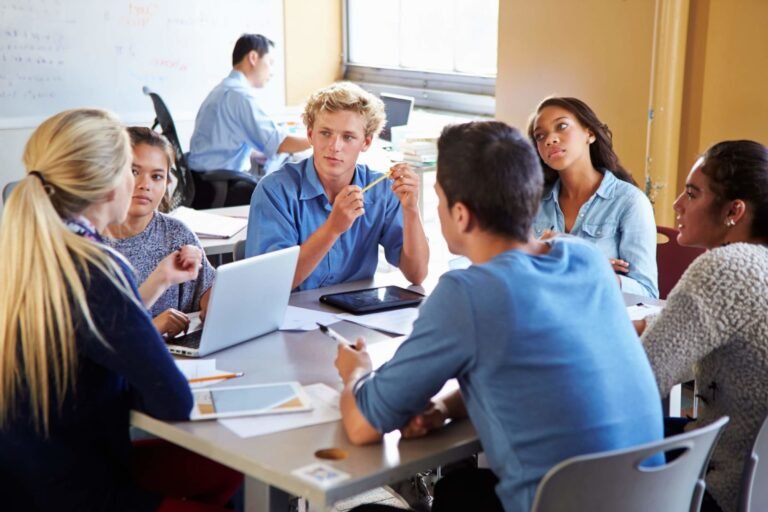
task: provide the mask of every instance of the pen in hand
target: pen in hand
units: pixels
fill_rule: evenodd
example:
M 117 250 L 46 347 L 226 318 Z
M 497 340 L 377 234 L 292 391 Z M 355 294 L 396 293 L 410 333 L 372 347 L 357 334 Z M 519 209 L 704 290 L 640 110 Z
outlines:
M 329 327 L 318 322 L 316 322 L 321 332 L 338 343 L 346 345 L 355 350 L 356 345 L 352 343 L 337 332 Z

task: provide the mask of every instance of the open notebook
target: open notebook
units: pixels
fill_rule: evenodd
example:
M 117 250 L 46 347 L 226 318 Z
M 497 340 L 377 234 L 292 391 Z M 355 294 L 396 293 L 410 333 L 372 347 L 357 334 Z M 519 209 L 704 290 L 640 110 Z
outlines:
M 247 226 L 247 219 L 214 214 L 181 206 L 169 214 L 173 217 L 181 221 L 201 238 L 230 238 L 242 230 Z

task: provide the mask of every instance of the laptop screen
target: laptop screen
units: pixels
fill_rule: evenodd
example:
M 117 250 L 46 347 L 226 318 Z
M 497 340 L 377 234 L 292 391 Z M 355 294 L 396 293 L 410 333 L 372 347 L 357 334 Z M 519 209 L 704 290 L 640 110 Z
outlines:
M 403 126 L 408 124 L 409 118 L 413 107 L 414 101 L 413 97 L 402 96 L 393 94 L 382 93 L 380 96 L 384 104 L 387 122 L 379 137 L 384 140 L 391 141 L 391 127 L 396 126 Z

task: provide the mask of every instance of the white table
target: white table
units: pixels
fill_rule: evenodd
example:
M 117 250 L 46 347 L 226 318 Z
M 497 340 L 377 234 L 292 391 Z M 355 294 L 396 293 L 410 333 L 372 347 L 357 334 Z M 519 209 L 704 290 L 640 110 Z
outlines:
M 329 507 L 335 502 L 371 489 L 407 478 L 418 472 L 460 460 L 480 451 L 481 445 L 469 420 L 458 421 L 431 435 L 419 440 L 401 440 L 398 432 L 387 434 L 381 444 L 361 447 L 352 445 L 347 439 L 340 421 L 251 438 L 240 438 L 216 421 L 167 423 L 134 411 L 131 424 L 155 435 L 240 471 L 246 475 L 246 511 L 286 511 L 289 494 L 307 498 L 314 507 Z M 316 330 L 308 332 L 275 332 L 215 354 L 218 367 L 246 373 L 237 384 L 295 380 L 305 384 L 321 382 L 340 390 L 341 383 L 333 363 L 336 353 L 336 344 Z M 295 293 L 291 298 L 291 305 L 318 309 L 333 310 L 317 301 L 319 294 L 403 281 L 401 276 L 387 275 L 381 280 L 349 283 L 324 289 Z M 341 334 L 351 338 L 362 335 L 377 353 L 392 354 L 401 340 L 345 321 L 334 326 Z M 323 462 L 350 475 L 349 479 L 324 487 L 306 481 L 292 474 L 293 470 L 316 462 Z M 338 448 L 349 454 L 345 460 L 322 461 L 314 456 L 317 449 Z
M 340 422 L 329 423 L 262 436 L 241 438 L 217 422 L 164 422 L 134 411 L 131 418 L 134 426 L 242 472 L 246 475 L 246 511 L 286 511 L 290 494 L 307 498 L 314 507 L 329 507 L 335 502 L 370 489 L 405 479 L 418 472 L 467 458 L 483 449 L 469 420 L 457 421 L 419 440 L 401 440 L 398 432 L 387 434 L 381 444 L 361 447 L 352 445 L 347 439 Z M 333 364 L 336 352 L 335 343 L 316 330 L 308 332 L 274 332 L 215 354 L 218 367 L 246 373 L 237 384 L 296 380 L 303 384 L 323 383 L 340 390 L 341 383 Z M 293 294 L 289 303 L 295 306 L 331 311 L 335 309 L 318 303 L 320 294 L 390 284 L 403 284 L 403 277 L 396 273 L 379 276 L 370 281 L 361 281 Z M 340 322 L 333 327 L 350 340 L 363 335 L 374 352 L 388 359 L 402 340 L 347 322 Z M 323 462 L 350 475 L 349 479 L 324 487 L 294 476 L 291 471 L 316 462 Z M 317 449 L 338 448 L 349 454 L 344 460 L 321 461 L 314 456 Z M 625 304 L 630 305 L 640 302 L 657 305 L 662 302 L 625 293 Z
M 207 256 L 211 256 L 232 253 L 235 245 L 238 241 L 246 239 L 247 233 L 247 226 L 233 237 L 224 239 L 210 238 L 201 238 L 200 241 L 204 251 Z M 238 217 L 247 219 L 249 214 L 249 205 L 237 206 L 200 210 L 209 213 L 234 217 Z

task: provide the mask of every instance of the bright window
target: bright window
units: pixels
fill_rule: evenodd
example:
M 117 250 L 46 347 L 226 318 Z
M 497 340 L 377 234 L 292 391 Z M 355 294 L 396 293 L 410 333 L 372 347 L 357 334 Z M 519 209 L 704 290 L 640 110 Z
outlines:
M 495 107 L 495 81 L 497 64 L 498 0 L 346 0 L 345 78 L 360 83 L 373 92 L 393 92 L 415 97 L 417 106 L 460 111 L 478 114 L 493 114 Z
M 496 76 L 498 17 L 498 0 L 347 0 L 348 64 L 363 66 L 398 68 L 409 70 L 488 76 Z

